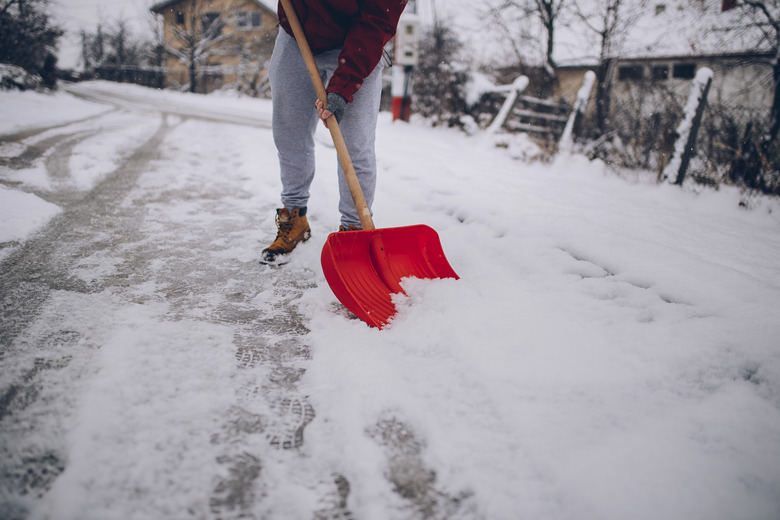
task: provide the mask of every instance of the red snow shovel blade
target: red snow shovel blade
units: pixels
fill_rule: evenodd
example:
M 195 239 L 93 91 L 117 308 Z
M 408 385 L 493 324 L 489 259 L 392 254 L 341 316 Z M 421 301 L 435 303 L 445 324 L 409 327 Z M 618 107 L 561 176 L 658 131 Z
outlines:
M 403 278 L 412 277 L 425 279 L 448 278 L 459 278 L 446 260 L 437 232 L 424 224 L 415 226 L 330 233 L 322 250 L 321 261 L 325 278 L 339 301 L 349 310 L 369 325 L 382 329 L 396 313 L 391 294 L 403 292 L 400 283 Z

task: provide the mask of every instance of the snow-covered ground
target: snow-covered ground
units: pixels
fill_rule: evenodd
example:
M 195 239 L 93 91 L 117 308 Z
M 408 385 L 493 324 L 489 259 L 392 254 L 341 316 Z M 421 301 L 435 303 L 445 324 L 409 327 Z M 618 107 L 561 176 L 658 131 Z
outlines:
M 0 511 L 29 508 L 31 518 L 233 518 L 214 509 L 215 474 L 228 472 L 225 459 L 244 461 L 239 466 L 255 487 L 239 512 L 248 518 L 311 518 L 321 499 L 322 474 L 350 484 L 345 506 L 355 518 L 778 520 L 780 509 L 780 205 L 772 199 L 751 198 L 751 210 L 741 208 L 737 189 L 698 190 L 626 181 L 580 156 L 561 155 L 548 164 L 515 160 L 510 152 L 454 131 L 380 119 L 377 151 L 380 174 L 373 219 L 380 228 L 424 223 L 436 229 L 459 280 L 409 281 L 394 322 L 382 332 L 368 327 L 340 308 L 318 267 L 324 237 L 338 226 L 334 149 L 318 146 L 318 170 L 308 211 L 314 235 L 282 269 L 257 265 L 254 259 L 275 234 L 272 212 L 278 201 L 278 168 L 269 129 L 111 108 L 65 95 L 0 93 L 0 135 L 75 120 L 69 180 L 50 178 L 46 153 L 15 169 L 0 165 L 0 258 L 9 258 L 61 211 L 57 190 L 88 192 L 163 125 L 168 125 L 159 153 L 119 206 L 94 217 L 96 226 L 133 230 L 128 243 L 115 243 L 74 263 L 67 276 L 94 289 L 90 292 L 54 291 L 35 322 L 2 350 L 0 390 L 6 397 L 46 354 L 27 352 L 32 338 L 52 338 L 50 348 L 72 356 L 77 344 L 90 352 L 42 389 L 37 403 L 18 415 L 30 431 L 5 416 L 0 423 L 1 451 L 16 463 L 52 444 L 64 468 L 39 496 L 19 497 L 0 484 Z M 268 407 L 248 391 L 279 375 L 260 363 L 238 364 L 243 340 L 238 327 L 213 318 L 237 298 L 245 315 L 298 328 L 266 327 L 260 340 L 269 346 L 284 345 L 296 333 L 307 354 L 294 359 L 296 387 L 316 413 L 298 450 L 273 451 L 250 435 L 229 437 L 221 418 L 238 406 L 265 414 Z M 189 97 L 128 86 L 97 84 L 101 88 L 173 106 Z M 0 142 L 3 157 L 12 158 L 54 135 L 43 132 L 19 142 Z M 209 113 L 242 100 L 208 96 Z M 80 335 L 70 343 L 47 332 L 57 326 Z M 160 255 L 138 264 L 125 260 L 141 249 Z M 140 216 L 138 221 L 112 224 L 113 212 Z M 225 279 L 215 276 L 221 265 L 241 267 Z M 158 253 L 183 238 L 190 241 L 172 252 Z M 263 112 L 257 101 L 246 100 L 247 112 Z

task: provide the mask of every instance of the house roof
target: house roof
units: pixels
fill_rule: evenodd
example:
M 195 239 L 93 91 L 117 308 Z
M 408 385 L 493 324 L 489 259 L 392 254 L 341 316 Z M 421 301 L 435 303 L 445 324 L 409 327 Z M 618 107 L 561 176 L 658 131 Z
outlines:
M 762 21 L 745 9 L 737 8 L 725 12 L 721 10 L 721 2 L 686 0 L 655 0 L 646 4 L 634 23 L 614 43 L 607 55 L 612 58 L 623 59 L 656 59 L 763 55 L 772 50 L 765 37 Z M 555 58 L 558 65 L 592 65 L 598 63 L 599 41 L 590 30 L 571 31 L 571 26 L 557 32 L 560 36 L 556 44 Z
M 637 22 L 632 28 L 620 49 L 615 50 L 616 57 L 639 57 L 648 58 L 672 55 L 677 56 L 711 56 L 731 54 L 764 52 L 770 50 L 764 35 L 763 21 L 743 9 L 721 10 L 721 2 L 707 2 L 692 7 L 689 2 L 683 0 L 669 1 L 658 0 Z
M 149 10 L 155 13 L 159 13 L 168 8 L 185 0 L 164 0 L 153 5 Z M 276 14 L 276 2 L 272 0 L 250 0 L 259 6 L 275 14 Z

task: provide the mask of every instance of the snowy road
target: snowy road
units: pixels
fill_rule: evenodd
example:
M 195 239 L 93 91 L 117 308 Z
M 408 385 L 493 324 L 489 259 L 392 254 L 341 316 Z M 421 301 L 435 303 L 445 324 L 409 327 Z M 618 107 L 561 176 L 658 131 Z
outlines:
M 183 98 L 179 96 L 166 96 L 164 90 L 157 96 L 150 96 L 131 90 L 119 90 L 104 86 L 93 84 L 88 85 L 76 83 L 63 86 L 64 90 L 78 97 L 91 101 L 101 102 L 135 111 L 147 111 L 153 113 L 164 113 L 218 122 L 226 122 L 265 128 L 271 128 L 271 115 L 268 103 L 252 103 L 252 100 L 242 100 L 232 103 L 229 98 L 218 104 L 208 103 L 203 97 Z
M 0 93 L 0 271 L 0 518 L 65 520 L 294 519 L 343 519 L 776 520 L 780 517 L 780 207 L 776 200 L 745 197 L 733 189 L 697 190 L 619 180 L 601 164 L 563 155 L 551 164 L 514 159 L 530 150 L 521 142 L 499 150 L 452 130 L 395 124 L 380 116 L 378 158 L 381 182 L 374 208 L 378 226 L 426 223 L 436 229 L 460 280 L 409 281 L 395 321 L 383 332 L 368 328 L 338 305 L 318 266 L 322 242 L 338 224 L 334 150 L 320 145 L 309 212 L 313 236 L 282 269 L 257 264 L 258 253 L 274 237 L 273 213 L 279 194 L 278 167 L 268 122 L 268 101 L 186 95 L 94 82 L 73 87 L 79 96 Z
M 255 259 L 260 236 L 259 211 L 248 211 L 247 174 L 240 168 L 243 151 L 252 144 L 219 139 L 221 124 L 166 116 L 147 117 L 113 110 L 70 125 L 32 129 L 4 138 L 5 146 L 44 136 L 7 163 L 10 170 L 23 170 L 42 157 L 49 181 L 59 189 L 32 190 L 64 210 L 42 232 L 6 257 L 0 283 L 2 306 L 3 381 L 7 383 L 0 398 L 0 417 L 3 421 L 2 454 L 3 501 L 0 510 L 4 519 L 26 518 L 35 500 L 49 490 L 51 499 L 43 515 L 80 518 L 85 509 L 99 519 L 117 506 L 114 495 L 131 483 L 123 471 L 142 458 L 155 467 L 133 492 L 140 500 L 122 518 L 238 517 L 246 514 L 274 482 L 294 483 L 313 490 L 311 499 L 296 500 L 306 510 L 337 514 L 348 488 L 344 478 L 311 466 L 296 453 L 315 411 L 296 386 L 310 353 L 300 337 L 307 332 L 306 323 L 291 304 L 312 284 L 312 271 L 292 268 L 281 272 L 259 266 Z M 115 131 L 135 142 L 114 159 L 113 167 L 96 186 L 81 191 L 77 175 L 70 175 L 76 146 L 99 135 L 116 146 Z M 261 291 L 271 295 L 262 313 L 251 302 Z M 209 179 L 214 163 L 223 166 L 219 179 Z M 75 483 L 88 485 L 89 493 L 71 490 Z M 178 455 L 187 461 L 181 466 L 165 458 Z M 274 157 L 267 138 L 261 154 Z M 159 503 L 169 500 L 172 492 L 185 502 Z M 199 148 L 204 141 L 214 142 L 211 149 Z M 178 423 L 187 429 L 171 436 Z M 273 207 L 258 208 L 269 215 Z M 130 440 L 140 431 L 143 439 Z

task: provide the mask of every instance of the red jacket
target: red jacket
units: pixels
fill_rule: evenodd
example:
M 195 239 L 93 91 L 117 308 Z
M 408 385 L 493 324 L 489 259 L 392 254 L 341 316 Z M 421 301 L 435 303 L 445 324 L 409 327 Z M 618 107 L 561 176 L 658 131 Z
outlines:
M 342 48 L 339 58 L 339 64 L 328 84 L 327 91 L 338 93 L 351 102 L 355 93 L 361 86 L 364 80 L 374 69 L 381 59 L 383 47 L 395 34 L 400 16 L 406 5 L 406 0 L 291 0 L 312 51 L 315 55 L 326 50 Z M 289 35 L 294 36 L 280 2 L 278 10 L 280 24 Z

